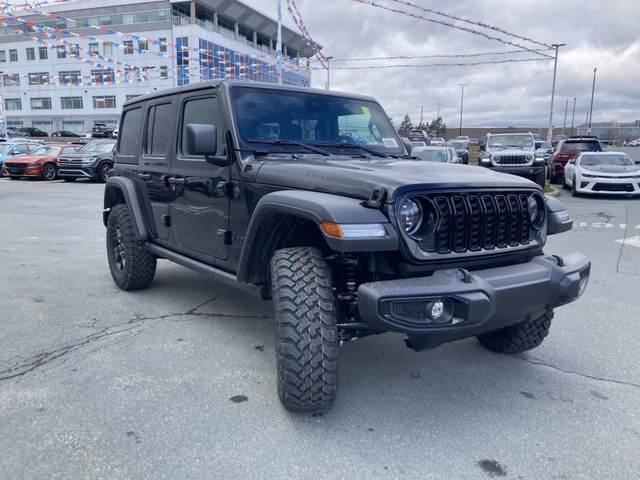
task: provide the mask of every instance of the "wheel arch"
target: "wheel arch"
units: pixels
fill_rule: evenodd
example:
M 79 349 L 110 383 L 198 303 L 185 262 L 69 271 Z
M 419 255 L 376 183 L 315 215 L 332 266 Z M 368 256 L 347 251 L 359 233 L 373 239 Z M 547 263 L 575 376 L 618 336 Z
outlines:
M 252 283 L 260 283 L 267 280 L 269 273 L 269 263 L 274 252 L 278 249 L 297 246 L 309 246 L 318 248 L 327 256 L 333 251 L 342 252 L 390 251 L 398 249 L 398 237 L 385 215 L 380 210 L 366 207 L 365 202 L 361 200 L 329 194 L 304 191 L 280 191 L 265 195 L 258 203 L 253 213 L 242 248 L 237 274 L 239 282 Z M 340 224 L 355 224 L 374 223 L 384 225 L 386 236 L 377 238 L 337 238 L 326 235 L 323 231 L 321 225 L 325 221 Z
M 145 209 L 138 190 L 134 181 L 124 177 L 113 177 L 108 179 L 105 188 L 103 208 L 103 222 L 106 227 L 112 206 L 119 204 L 126 204 L 130 211 L 133 221 L 134 228 L 136 236 L 139 240 L 146 240 L 150 238 L 151 234 L 145 213 Z

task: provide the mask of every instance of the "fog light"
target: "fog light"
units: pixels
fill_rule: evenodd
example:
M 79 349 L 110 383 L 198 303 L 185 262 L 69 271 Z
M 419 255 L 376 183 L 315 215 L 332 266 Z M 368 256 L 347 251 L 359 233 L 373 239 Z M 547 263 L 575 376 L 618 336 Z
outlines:
M 450 299 L 442 298 L 428 301 L 426 305 L 425 312 L 428 320 L 440 324 L 451 323 L 453 317 L 454 309 L 453 303 Z

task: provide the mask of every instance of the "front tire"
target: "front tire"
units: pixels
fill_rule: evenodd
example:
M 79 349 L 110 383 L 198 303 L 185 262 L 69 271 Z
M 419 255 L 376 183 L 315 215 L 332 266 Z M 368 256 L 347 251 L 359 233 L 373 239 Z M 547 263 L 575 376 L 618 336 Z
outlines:
M 533 349 L 540 345 L 549 332 L 551 321 L 554 315 L 553 311 L 549 310 L 542 316 L 513 325 L 491 332 L 476 336 L 484 347 L 494 352 L 511 354 L 518 353 Z
M 574 176 L 572 180 L 571 191 L 572 196 L 577 197 L 579 194 L 577 190 L 576 181 L 576 177 Z
M 112 277 L 117 286 L 124 290 L 133 290 L 146 288 L 154 278 L 156 268 L 157 258 L 145 249 L 144 241 L 137 240 L 131 215 L 127 206 L 119 203 L 112 208 L 108 218 L 106 240 L 108 261 Z
M 106 183 L 109 177 L 109 174 L 112 168 L 111 164 L 107 163 L 106 163 L 99 165 L 97 180 L 98 183 Z
M 271 262 L 271 282 L 276 324 L 276 352 L 278 395 L 285 408 L 292 411 L 316 410 L 330 407 L 336 398 L 338 381 L 338 347 L 336 317 L 330 271 L 319 250 L 308 247 L 298 247 L 276 251 Z
M 57 175 L 56 167 L 52 163 L 48 163 L 43 166 L 42 175 L 42 179 L 47 181 L 54 180 L 56 180 L 55 179 Z

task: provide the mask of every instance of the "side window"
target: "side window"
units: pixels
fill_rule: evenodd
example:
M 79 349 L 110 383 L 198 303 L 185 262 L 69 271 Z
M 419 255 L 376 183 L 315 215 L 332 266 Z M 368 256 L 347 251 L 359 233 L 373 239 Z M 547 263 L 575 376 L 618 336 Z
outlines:
M 124 114 L 119 131 L 119 153 L 122 155 L 137 155 L 139 152 L 139 147 L 142 134 L 143 118 L 143 109 L 139 107 L 126 111 Z
M 181 139 L 180 152 L 182 157 L 203 158 L 187 154 L 186 141 L 186 126 L 190 124 L 204 124 L 215 125 L 217 128 L 217 150 L 216 155 L 226 155 L 225 139 L 220 109 L 217 97 L 203 97 L 190 99 L 184 102 L 181 129 Z
M 145 145 L 145 154 L 150 156 L 161 157 L 165 157 L 168 151 L 170 139 L 172 135 L 172 129 L 174 117 L 175 117 L 173 103 L 164 103 L 166 104 L 153 105 L 149 110 L 147 121 L 147 128 L 146 133 L 147 137 Z

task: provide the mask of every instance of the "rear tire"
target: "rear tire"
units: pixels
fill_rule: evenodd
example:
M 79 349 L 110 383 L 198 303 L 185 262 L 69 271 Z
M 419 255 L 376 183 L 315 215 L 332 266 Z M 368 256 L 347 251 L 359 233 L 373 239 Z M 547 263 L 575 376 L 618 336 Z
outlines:
M 319 250 L 308 247 L 298 247 L 276 251 L 271 262 L 272 292 L 276 324 L 276 352 L 278 395 L 285 408 L 292 411 L 316 410 L 330 407 L 336 398 L 338 382 L 338 347 L 336 317 L 330 271 Z
M 108 261 L 112 277 L 117 286 L 124 290 L 133 290 L 146 288 L 154 278 L 158 258 L 146 250 L 144 241 L 137 240 L 131 215 L 127 206 L 123 204 L 119 204 L 112 207 L 107 224 L 106 240 Z
M 542 316 L 513 325 L 491 332 L 476 336 L 484 347 L 494 352 L 511 354 L 518 353 L 533 349 L 540 345 L 549 332 L 551 321 L 554 315 L 553 311 L 549 310 Z

